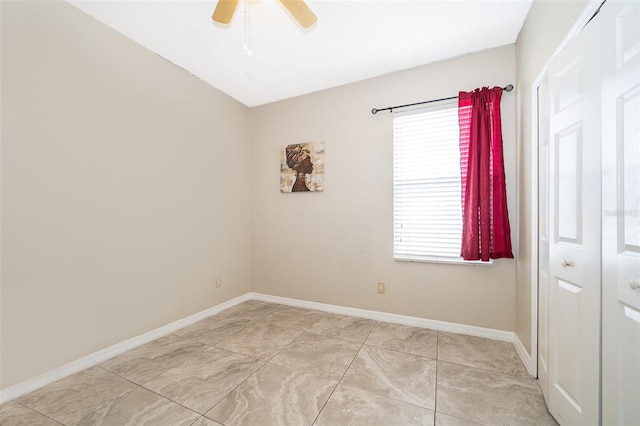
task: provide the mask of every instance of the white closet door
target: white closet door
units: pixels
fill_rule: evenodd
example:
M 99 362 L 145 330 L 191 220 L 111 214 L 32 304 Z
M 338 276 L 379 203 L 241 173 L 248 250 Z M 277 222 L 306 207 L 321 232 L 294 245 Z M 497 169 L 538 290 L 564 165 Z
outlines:
M 602 366 L 603 388 L 602 393 L 603 425 L 640 425 L 640 1 L 610 1 L 602 9 L 603 53 L 602 126 L 603 192 L 603 292 L 603 361 Z
M 550 170 L 549 183 L 549 356 L 549 411 L 561 425 L 589 425 L 599 423 L 600 355 L 601 210 L 600 106 L 600 65 L 598 54 L 600 37 L 598 19 L 594 19 L 551 61 L 549 68 L 550 130 L 549 149 Z

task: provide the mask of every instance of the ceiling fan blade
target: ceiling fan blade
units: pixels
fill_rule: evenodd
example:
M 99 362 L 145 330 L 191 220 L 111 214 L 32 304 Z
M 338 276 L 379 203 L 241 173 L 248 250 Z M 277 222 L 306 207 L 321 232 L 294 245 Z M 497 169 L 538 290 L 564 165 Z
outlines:
M 291 14 L 299 23 L 303 28 L 308 28 L 314 24 L 317 20 L 317 16 L 315 14 L 307 5 L 303 0 L 280 0 L 285 7 Z
M 240 0 L 219 0 L 212 16 L 213 21 L 224 24 L 229 24 L 233 16 L 239 1 Z

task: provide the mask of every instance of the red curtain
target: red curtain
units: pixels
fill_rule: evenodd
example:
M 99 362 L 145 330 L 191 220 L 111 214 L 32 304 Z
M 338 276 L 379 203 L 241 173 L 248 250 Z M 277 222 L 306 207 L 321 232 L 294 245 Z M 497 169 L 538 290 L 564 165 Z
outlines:
M 501 125 L 500 102 L 503 89 L 499 87 L 489 88 L 485 87 L 471 92 L 460 92 L 458 110 L 459 116 L 462 189 L 463 233 L 462 238 L 461 253 L 462 259 L 487 261 L 500 258 L 513 258 L 510 234 L 510 228 L 507 207 Z

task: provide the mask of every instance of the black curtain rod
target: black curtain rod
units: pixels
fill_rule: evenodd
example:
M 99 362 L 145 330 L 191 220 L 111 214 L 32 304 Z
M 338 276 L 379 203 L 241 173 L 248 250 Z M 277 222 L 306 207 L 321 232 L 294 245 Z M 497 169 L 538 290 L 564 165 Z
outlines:
M 449 97 L 431 100 L 425 101 L 409 104 L 401 105 L 379 109 L 373 108 L 371 111 L 372 114 L 376 114 L 378 112 L 388 110 L 393 111 L 393 109 L 408 107 L 418 105 L 436 102 L 447 100 L 457 99 L 459 96 L 453 96 Z M 514 87 L 511 83 L 502 89 L 508 92 L 512 91 Z

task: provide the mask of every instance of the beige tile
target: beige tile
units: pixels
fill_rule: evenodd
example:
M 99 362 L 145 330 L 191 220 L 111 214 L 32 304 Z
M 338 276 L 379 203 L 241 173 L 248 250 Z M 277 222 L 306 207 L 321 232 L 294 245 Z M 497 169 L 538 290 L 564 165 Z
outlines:
M 139 384 L 143 384 L 169 369 L 179 364 L 189 357 L 193 350 L 203 346 L 203 344 L 174 335 L 168 335 L 141 346 L 104 362 L 100 366 L 133 382 Z
M 361 345 L 361 344 L 310 333 L 303 333 L 271 360 L 270 362 L 298 371 L 317 375 L 328 379 L 339 380 L 353 360 Z
M 359 343 L 363 343 L 377 322 L 373 320 L 335 314 L 327 314 L 306 330 L 310 332 Z
M 378 322 L 371 332 L 366 342 L 367 345 L 381 347 L 436 359 L 438 343 L 436 330 L 409 326 L 405 325 L 382 322 Z
M 223 425 L 219 423 L 205 417 L 201 417 L 191 426 L 223 426 Z
M 178 336 L 198 341 L 205 344 L 214 345 L 226 337 L 235 333 L 245 328 L 253 323 L 251 319 L 229 317 L 231 318 L 220 318 L 213 316 L 174 332 Z
M 216 315 L 219 318 L 242 318 L 252 320 L 259 320 L 271 314 L 288 310 L 292 308 L 290 306 L 265 302 L 260 301 L 250 300 L 230 308 Z
M 435 426 L 483 426 L 476 423 L 461 419 L 438 412 L 437 412 L 435 416 L 436 418 L 435 422 Z
M 371 346 L 364 345 L 345 375 L 341 383 L 345 385 L 404 402 L 432 410 L 435 410 L 436 361 L 433 359 Z
M 269 360 L 287 345 L 293 341 L 303 331 L 294 329 L 282 327 L 266 323 L 256 323 L 224 339 L 220 342 L 216 344 L 217 347 L 238 353 L 265 360 Z
M 214 347 L 208 346 L 194 353 L 190 358 L 183 363 L 167 371 L 144 385 L 147 388 L 198 413 L 203 414 L 212 407 L 237 386 L 265 363 L 262 361 Z
M 60 426 L 61 424 L 15 402 L 10 402 L 0 406 L 0 425 L 5 426 Z
M 547 410 L 542 395 L 538 393 L 533 379 L 513 376 L 487 370 L 468 367 L 438 360 L 437 393 L 437 412 L 472 422 L 488 425 L 500 424 L 517 425 L 555 425 L 556 423 Z
M 311 425 L 336 384 L 336 381 L 321 378 L 272 364 L 266 364 L 264 367 L 233 391 L 205 415 L 227 426 L 246 425 Z
M 247 309 L 252 309 L 259 308 L 270 305 L 274 305 L 273 303 L 269 302 L 252 299 L 245 301 L 234 306 L 235 307 L 237 307 Z
M 60 422 L 68 425 L 73 424 L 96 409 L 101 405 L 112 401 L 135 388 L 135 385 L 117 376 L 98 367 L 94 367 L 60 380 L 17 399 L 17 402 Z
M 303 330 L 309 328 L 321 318 L 326 315 L 324 312 L 298 308 L 292 308 L 285 311 L 273 313 L 265 317 L 262 321 L 284 327 L 303 329 Z
M 493 340 L 479 337 L 443 332 L 438 332 L 438 359 L 449 362 L 473 367 L 496 371 L 502 373 L 517 376 L 523 378 L 529 378 L 531 377 L 523 364 L 512 343 Z
M 103 404 L 95 411 L 83 418 L 76 426 L 116 426 L 166 426 L 189 426 L 198 418 L 198 414 L 142 388 L 139 387 L 113 401 Z
M 365 426 L 372 426 L 377 425 L 381 426 L 398 425 L 409 426 L 414 425 L 418 426 L 433 425 L 434 412 L 427 409 L 370 393 L 362 390 L 342 385 L 339 385 L 321 412 L 314 426 L 334 426 L 338 425 Z

